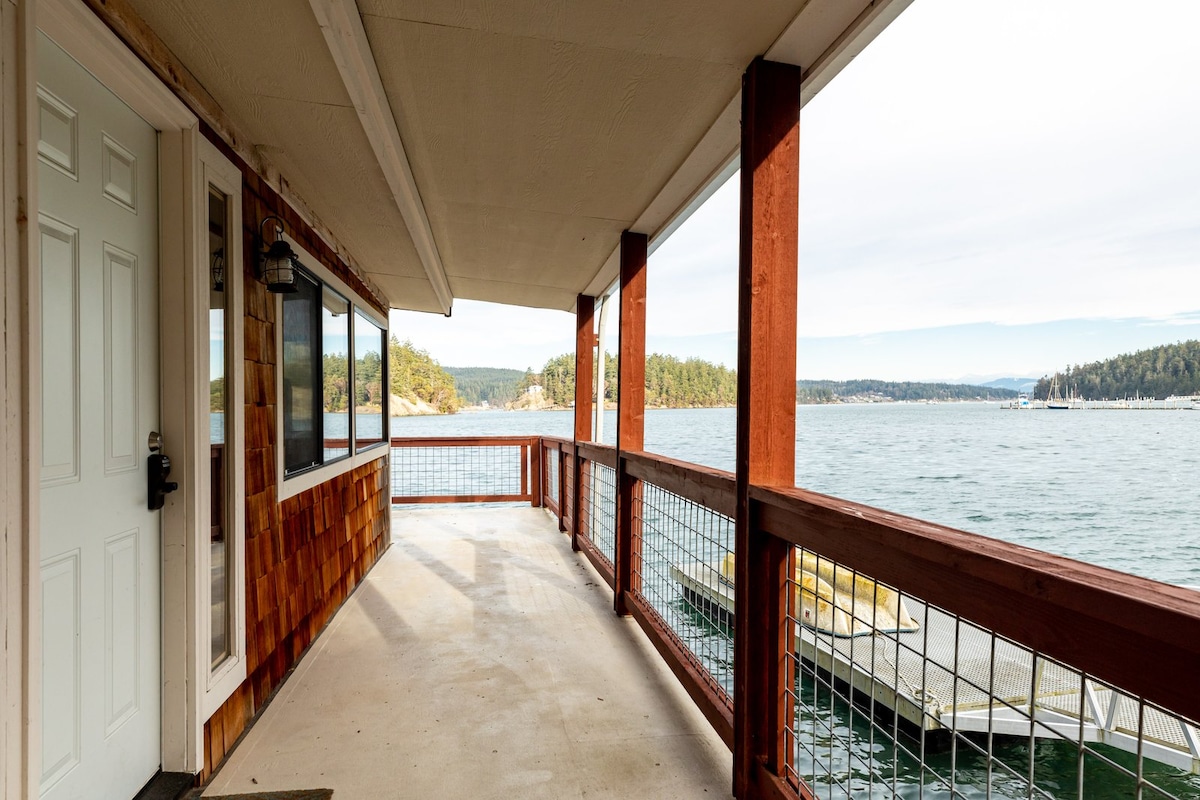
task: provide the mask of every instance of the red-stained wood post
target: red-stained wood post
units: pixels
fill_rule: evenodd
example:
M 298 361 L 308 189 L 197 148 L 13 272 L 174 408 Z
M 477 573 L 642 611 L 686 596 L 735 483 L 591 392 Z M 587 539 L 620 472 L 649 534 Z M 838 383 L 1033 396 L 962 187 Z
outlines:
M 567 511 L 566 506 L 566 497 L 567 495 L 565 485 L 566 471 L 565 464 L 566 454 L 561 443 L 556 446 L 558 456 L 556 461 L 557 465 L 557 481 L 558 493 L 557 497 L 558 509 L 558 525 L 560 532 L 566 532 L 567 528 L 565 523 L 565 519 Z
M 646 275 L 648 246 L 647 235 L 626 231 L 622 233 L 620 249 L 619 354 L 618 358 L 617 471 L 616 526 L 614 608 L 619 615 L 628 615 L 627 593 L 640 591 L 641 532 L 634 515 L 635 508 L 639 503 L 640 486 L 636 480 L 627 475 L 621 454 L 626 451 L 641 451 L 644 447 L 645 380 Z
M 588 295 L 578 294 L 576 305 L 576 355 L 575 370 L 574 443 L 591 441 L 593 435 L 592 424 L 592 414 L 595 391 L 594 382 L 594 351 L 596 340 L 594 329 L 594 314 L 595 298 Z M 573 508 L 571 514 L 571 541 L 573 550 L 579 551 L 578 538 L 582 528 L 582 509 L 585 504 L 586 482 L 582 479 L 583 465 L 576 448 L 572 448 Z
M 743 77 L 742 107 L 737 432 L 735 553 L 734 794 L 740 798 L 767 796 L 769 783 L 777 784 L 788 758 L 784 726 L 790 726 L 794 709 L 789 691 L 794 680 L 793 636 L 788 617 L 788 580 L 795 567 L 794 547 L 751 526 L 750 485 L 793 487 L 795 479 L 795 390 L 798 235 L 798 162 L 801 68 L 759 59 L 754 60 Z
M 531 436 L 529 447 L 531 470 L 530 474 L 532 483 L 531 487 L 531 505 L 536 508 L 542 506 L 544 475 L 542 446 L 539 438 Z

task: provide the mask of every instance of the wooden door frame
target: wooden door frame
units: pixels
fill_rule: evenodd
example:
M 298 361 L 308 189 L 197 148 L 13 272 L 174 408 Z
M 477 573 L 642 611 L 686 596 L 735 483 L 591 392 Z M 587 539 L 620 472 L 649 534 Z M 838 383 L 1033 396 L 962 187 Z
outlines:
M 0 799 L 28 797 L 27 743 L 39 731 L 28 731 L 27 655 L 29 651 L 29 614 L 26 487 L 27 419 L 22 387 L 26 384 L 24 261 L 25 240 L 19 200 L 24 182 L 25 163 L 20 145 L 27 70 L 20 43 L 25 37 L 26 17 L 21 6 L 0 0 L 0 210 L 0 329 L 3 333 L 3 358 L 0 362 L 0 581 L 0 606 L 2 617 L 0 647 Z
M 0 699 L 4 713 L 0 731 L 0 798 L 37 798 L 40 769 L 40 505 L 41 377 L 37 167 L 36 38 L 40 29 L 159 131 L 159 224 L 161 425 L 180 490 L 169 497 L 162 516 L 161 605 L 161 764 L 165 771 L 198 773 L 204 763 L 198 668 L 198 615 L 208 609 L 201 603 L 203 587 L 195 571 L 195 552 L 200 541 L 199 521 L 206 519 L 202 478 L 208 466 L 207 427 L 207 263 L 198 257 L 198 151 L 201 134 L 196 116 L 79 0 L 0 0 L 5 62 L 0 74 L 5 102 L 0 148 L 4 158 L 0 178 L 0 201 L 6 214 L 0 237 L 4 260 L 2 305 L 7 315 L 0 444 L 4 445 L 0 484 L 4 493 L 5 569 L 0 583 L 5 599 L 3 615 L 8 644 L 0 661 Z

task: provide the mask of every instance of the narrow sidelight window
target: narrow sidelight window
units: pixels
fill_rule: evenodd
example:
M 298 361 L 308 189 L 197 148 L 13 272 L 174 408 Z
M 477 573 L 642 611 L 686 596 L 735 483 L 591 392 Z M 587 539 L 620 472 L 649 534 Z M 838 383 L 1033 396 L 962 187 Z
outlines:
M 244 372 L 246 319 L 243 299 L 244 279 L 242 244 L 241 171 L 205 140 L 200 143 L 200 168 L 195 197 L 207 230 L 201 229 L 197 255 L 207 267 L 206 275 L 194 275 L 196 312 L 207 306 L 208 381 L 197 386 L 197 409 L 208 413 L 199 417 L 200 431 L 208 429 L 210 458 L 207 472 L 199 476 L 208 516 L 200 515 L 194 537 L 189 539 L 189 549 L 194 546 L 194 580 L 201 593 L 196 604 L 188 603 L 196 650 L 189 650 L 188 689 L 196 692 L 202 719 L 208 719 L 246 678 L 245 499 L 245 454 L 246 450 Z M 203 351 L 203 341 L 196 341 L 197 348 Z
M 209 394 L 210 430 L 210 564 L 209 575 L 210 597 L 210 670 L 216 669 L 231 656 L 231 631 L 233 627 L 230 576 L 232 560 L 229 513 L 230 470 L 227 465 L 233 449 L 227 445 L 227 421 L 232 418 L 232 392 L 228 391 L 226 378 L 229 368 L 232 337 L 229 331 L 232 321 L 227 311 L 226 275 L 230 213 L 230 204 L 227 196 L 215 186 L 208 185 L 208 242 L 210 273 L 209 297 L 210 377 Z

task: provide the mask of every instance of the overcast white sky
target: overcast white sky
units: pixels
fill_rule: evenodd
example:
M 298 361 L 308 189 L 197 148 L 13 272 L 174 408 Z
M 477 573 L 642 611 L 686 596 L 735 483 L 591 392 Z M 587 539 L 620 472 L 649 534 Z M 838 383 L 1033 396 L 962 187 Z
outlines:
M 949 379 L 1042 374 L 1051 369 L 1200 335 L 1200 49 L 1200 2 L 1177 0 L 1146 3 L 1053 0 L 918 0 L 801 113 L 801 213 L 798 377 L 811 378 Z M 649 350 L 736 363 L 737 180 L 736 176 L 650 257 L 647 336 Z M 547 358 L 573 349 L 573 317 L 562 312 L 510 308 L 457 300 L 452 319 L 393 311 L 392 328 L 448 366 L 540 367 Z

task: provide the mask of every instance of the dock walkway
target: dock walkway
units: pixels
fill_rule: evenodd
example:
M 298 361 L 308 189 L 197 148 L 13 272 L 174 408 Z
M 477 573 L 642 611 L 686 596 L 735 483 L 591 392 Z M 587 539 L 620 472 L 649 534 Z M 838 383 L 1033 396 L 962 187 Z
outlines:
M 327 627 L 205 790 L 203 797 L 292 789 L 332 788 L 335 800 L 432 797 L 445 798 L 729 798 L 732 756 L 631 619 L 616 618 L 602 581 L 540 508 L 444 506 L 393 512 L 392 545 Z

